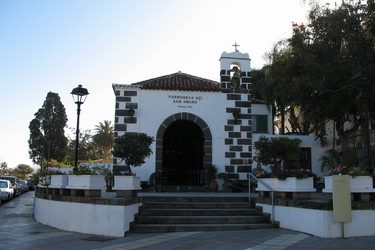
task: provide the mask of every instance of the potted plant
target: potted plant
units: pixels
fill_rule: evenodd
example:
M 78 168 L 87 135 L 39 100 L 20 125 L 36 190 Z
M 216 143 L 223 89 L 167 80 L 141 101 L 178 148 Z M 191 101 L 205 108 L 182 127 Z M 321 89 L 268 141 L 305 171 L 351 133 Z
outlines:
M 151 155 L 152 151 L 150 147 L 154 139 L 151 137 L 143 133 L 126 133 L 126 134 L 116 139 L 115 142 L 113 152 L 114 157 L 118 157 L 125 161 L 126 168 L 128 173 L 127 176 L 123 176 L 117 175 L 114 176 L 114 190 L 136 190 L 140 189 L 140 178 L 135 176 L 131 171 L 132 167 L 136 167 L 141 165 L 145 163 L 145 159 Z
M 223 191 L 227 190 L 226 186 L 224 186 L 228 183 L 226 183 L 229 178 L 228 177 L 226 173 L 218 173 L 217 176 L 216 181 L 218 185 L 218 191 Z
M 71 175 L 69 175 L 69 181 L 68 179 L 69 184 L 66 188 L 81 189 L 103 189 L 105 186 L 105 179 L 103 175 L 98 175 L 98 174 L 95 169 L 96 168 L 90 168 L 89 165 L 85 164 L 80 164 L 76 169 L 76 170 L 75 174 Z
M 352 162 L 348 162 L 347 161 L 348 165 L 343 164 L 342 155 L 338 152 L 334 150 L 328 150 L 325 155 L 321 158 L 322 162 L 322 170 L 324 173 L 324 179 L 325 187 L 322 192 L 331 193 L 333 185 L 332 180 L 332 175 L 349 175 L 353 178 L 350 178 L 351 193 L 370 193 L 375 192 L 374 184 L 373 179 L 373 174 L 366 169 L 360 167 L 354 159 Z
M 100 166 L 94 168 L 95 172 L 103 176 L 104 176 L 105 184 L 106 188 L 106 192 L 112 192 L 112 188 L 114 185 L 114 177 L 112 169 L 110 167 Z
M 164 190 L 164 186 L 166 182 L 166 177 L 164 177 L 162 172 L 158 172 L 154 173 L 155 175 L 155 191 L 158 192 L 163 192 Z
M 217 167 L 214 165 L 210 164 L 206 166 L 206 176 L 208 183 L 208 187 L 211 192 L 217 192 L 218 190 L 218 183 L 216 182 L 216 178 L 218 171 Z
M 255 160 L 263 164 L 270 165 L 271 171 L 271 178 L 262 178 L 262 181 L 266 183 L 273 188 L 274 191 L 287 192 L 314 192 L 314 176 L 308 168 L 301 166 L 299 160 L 300 152 L 299 145 L 301 141 L 298 139 L 292 139 L 281 137 L 268 138 L 263 136 L 256 142 L 254 144 L 257 154 Z M 271 191 L 259 181 L 257 191 Z
M 344 165 L 339 164 L 331 168 L 326 172 L 324 177 L 325 187 L 322 191 L 326 193 L 331 193 L 333 188 L 332 177 L 334 175 L 347 175 L 351 176 L 350 181 L 350 189 L 351 193 L 371 193 L 375 192 L 374 184 L 373 179 L 373 175 L 365 170 L 361 170 L 355 167 L 348 167 Z

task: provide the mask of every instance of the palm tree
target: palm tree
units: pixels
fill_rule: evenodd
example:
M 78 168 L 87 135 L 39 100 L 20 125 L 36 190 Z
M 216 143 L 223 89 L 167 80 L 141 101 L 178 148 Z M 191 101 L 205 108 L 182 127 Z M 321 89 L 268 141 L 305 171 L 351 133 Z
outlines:
M 95 129 L 95 133 L 92 138 L 94 142 L 101 151 L 102 151 L 104 160 L 108 160 L 112 157 L 110 157 L 114 138 L 114 129 L 112 124 L 111 126 L 111 121 L 105 120 L 104 119 L 104 123 L 100 122 L 99 121 L 99 125 L 96 125 L 94 131 Z

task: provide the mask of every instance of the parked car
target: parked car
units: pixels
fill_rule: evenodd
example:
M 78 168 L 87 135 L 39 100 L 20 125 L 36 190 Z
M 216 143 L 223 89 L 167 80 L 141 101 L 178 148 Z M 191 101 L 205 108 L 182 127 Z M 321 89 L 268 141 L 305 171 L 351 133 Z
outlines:
M 14 191 L 13 197 L 15 197 L 19 195 L 20 193 L 20 189 L 19 185 L 18 178 L 14 176 L 0 176 L 0 179 L 7 180 L 9 180 L 11 183 L 12 187 Z
M 21 194 L 29 191 L 29 188 L 26 180 L 19 180 L 20 192 Z
M 36 189 L 36 187 L 35 189 L 36 185 L 33 181 L 33 179 L 28 179 L 27 182 L 28 187 L 29 191 L 32 191 Z
M 10 181 L 8 180 L 0 180 L 0 198 L 1 202 L 7 201 L 12 199 L 14 195 L 14 189 L 13 189 Z

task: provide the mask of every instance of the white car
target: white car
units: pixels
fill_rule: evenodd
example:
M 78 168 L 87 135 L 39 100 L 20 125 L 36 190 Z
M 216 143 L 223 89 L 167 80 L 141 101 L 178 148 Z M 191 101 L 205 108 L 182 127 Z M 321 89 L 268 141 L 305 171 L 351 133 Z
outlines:
M 10 181 L 8 180 L 0 180 L 0 198 L 1 202 L 6 201 L 7 201 L 13 198 L 14 194 L 14 190 L 12 186 Z

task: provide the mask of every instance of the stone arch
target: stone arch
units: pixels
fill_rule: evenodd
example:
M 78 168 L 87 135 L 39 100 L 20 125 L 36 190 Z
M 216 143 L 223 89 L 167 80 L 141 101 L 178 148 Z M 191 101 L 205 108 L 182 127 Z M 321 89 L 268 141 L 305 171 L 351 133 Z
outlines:
M 204 139 L 204 147 L 203 145 L 204 156 L 203 163 L 205 170 L 208 165 L 212 164 L 212 135 L 210 130 L 207 124 L 203 119 L 198 116 L 194 114 L 185 112 L 180 112 L 182 113 L 177 113 L 170 116 L 163 121 L 160 126 L 157 132 L 156 139 L 156 147 L 155 172 L 158 173 L 162 173 L 163 157 L 163 140 L 164 134 L 169 125 L 177 121 L 182 120 L 186 120 L 194 122 L 202 131 Z

